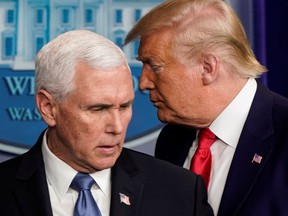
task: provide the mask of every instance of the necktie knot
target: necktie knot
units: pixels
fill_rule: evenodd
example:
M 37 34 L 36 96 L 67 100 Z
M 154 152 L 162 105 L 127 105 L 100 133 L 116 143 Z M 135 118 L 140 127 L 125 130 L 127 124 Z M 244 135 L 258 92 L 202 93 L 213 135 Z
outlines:
M 216 139 L 216 135 L 208 128 L 203 128 L 205 129 L 201 129 L 198 135 L 198 148 L 207 148 L 209 149 L 213 143 L 214 143 Z
M 216 137 L 213 133 L 209 128 L 203 128 L 205 129 L 201 129 L 198 135 L 198 147 L 196 150 L 191 162 L 190 169 L 191 170 L 197 174 L 201 175 L 203 178 L 207 188 L 208 188 L 212 163 L 212 157 L 210 149 L 211 145 L 213 144 L 216 139 Z
M 74 178 L 71 184 L 71 188 L 72 188 L 79 192 L 82 190 L 90 190 L 95 181 L 94 180 L 89 174 L 79 173 L 74 177 Z
M 80 173 L 78 173 L 74 178 L 70 186 L 74 190 L 78 191 L 79 195 L 75 205 L 74 212 L 73 216 L 101 216 L 101 213 L 98 206 L 94 199 L 90 190 L 92 186 L 95 182 L 93 178 L 88 174 Z

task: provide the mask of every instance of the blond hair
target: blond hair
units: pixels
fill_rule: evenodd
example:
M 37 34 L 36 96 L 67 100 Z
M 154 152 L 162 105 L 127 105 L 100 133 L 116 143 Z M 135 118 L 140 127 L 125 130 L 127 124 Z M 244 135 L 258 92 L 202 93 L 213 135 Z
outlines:
M 174 53 L 184 52 L 184 56 L 189 60 L 196 56 L 204 55 L 210 52 L 216 53 L 223 63 L 232 70 L 244 77 L 259 77 L 262 73 L 268 70 L 258 62 L 251 48 L 245 32 L 240 20 L 232 8 L 224 0 L 168 0 L 159 5 L 146 14 L 130 31 L 125 38 L 124 45 L 138 38 L 142 38 L 157 31 L 167 28 L 171 30 L 171 34 L 174 34 L 172 40 Z

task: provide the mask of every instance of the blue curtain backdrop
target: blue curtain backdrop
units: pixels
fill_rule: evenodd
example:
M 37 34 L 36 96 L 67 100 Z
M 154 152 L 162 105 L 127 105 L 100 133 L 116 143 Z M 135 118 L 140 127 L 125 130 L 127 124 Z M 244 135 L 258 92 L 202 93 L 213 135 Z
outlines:
M 253 0 L 255 5 L 254 4 L 255 12 L 254 10 L 255 18 L 255 52 L 258 58 L 263 64 L 267 66 L 268 72 L 265 76 L 261 77 L 262 81 L 267 84 L 270 89 L 288 98 L 288 73 L 287 69 L 288 31 L 288 2 L 285 0 Z
M 253 11 L 254 17 L 253 15 L 254 25 L 254 51 L 257 58 L 260 62 L 263 65 L 267 67 L 266 56 L 266 29 L 265 4 L 265 0 L 254 0 L 253 3 Z M 268 85 L 268 78 L 266 73 L 260 77 L 261 80 L 263 84 Z

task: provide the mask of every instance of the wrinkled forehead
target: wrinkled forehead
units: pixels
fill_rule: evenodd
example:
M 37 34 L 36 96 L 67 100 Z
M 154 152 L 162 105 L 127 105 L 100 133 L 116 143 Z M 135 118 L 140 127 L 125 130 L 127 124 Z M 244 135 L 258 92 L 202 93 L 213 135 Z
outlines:
M 114 85 L 120 86 L 126 84 L 126 83 L 130 84 L 132 81 L 132 77 L 131 72 L 128 65 L 124 64 L 120 65 L 116 67 L 107 68 L 95 68 L 89 67 L 87 64 L 81 63 L 75 67 L 75 73 L 74 82 L 77 88 L 81 86 L 84 87 L 89 84 L 94 85 L 97 89 L 97 85 L 102 85 L 106 84 L 107 86 L 111 85 L 111 87 Z

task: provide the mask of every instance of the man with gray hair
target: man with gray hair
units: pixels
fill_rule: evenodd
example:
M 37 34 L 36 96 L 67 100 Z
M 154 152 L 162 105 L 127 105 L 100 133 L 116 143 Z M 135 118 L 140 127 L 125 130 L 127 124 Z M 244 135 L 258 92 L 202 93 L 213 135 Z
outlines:
M 85 30 L 75 30 L 64 33 L 48 43 L 37 54 L 35 64 L 35 71 L 36 105 L 43 119 L 48 127 L 40 136 L 36 144 L 26 153 L 0 164 L 0 214 L 10 216 L 53 216 L 81 216 L 121 216 L 153 216 L 166 215 L 170 216 L 213 215 L 212 210 L 207 201 L 207 193 L 202 178 L 184 169 L 142 153 L 123 148 L 127 128 L 132 115 L 132 107 L 134 96 L 132 77 L 126 58 L 121 49 L 109 40 L 93 32 Z

